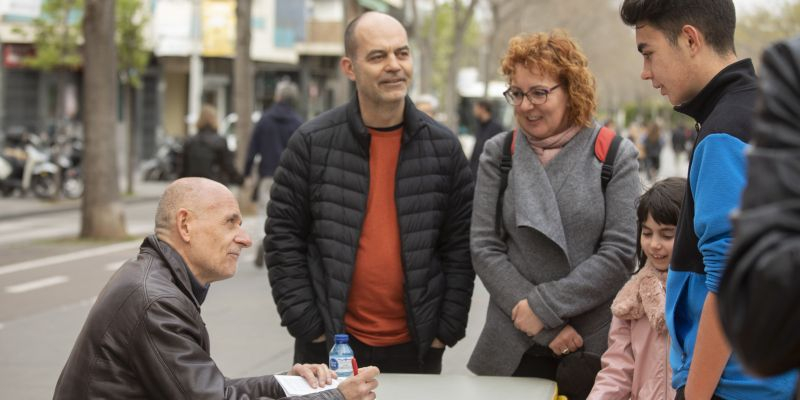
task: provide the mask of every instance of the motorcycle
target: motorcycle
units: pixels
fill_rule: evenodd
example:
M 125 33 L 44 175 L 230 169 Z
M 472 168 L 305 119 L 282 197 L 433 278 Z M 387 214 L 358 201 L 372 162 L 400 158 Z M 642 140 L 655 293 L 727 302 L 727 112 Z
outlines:
M 181 160 L 183 152 L 183 144 L 178 140 L 168 136 L 159 147 L 154 158 L 143 161 L 141 167 L 144 180 L 149 181 L 171 181 L 176 179 L 180 176 Z
M 65 197 L 71 199 L 76 199 L 82 196 L 84 188 L 81 171 L 82 150 L 82 143 L 80 139 L 76 138 L 71 138 L 67 139 L 59 139 L 54 147 L 53 155 L 60 171 L 60 190 Z
M 18 190 L 24 197 L 30 190 L 37 198 L 54 199 L 59 195 L 59 167 L 51 161 L 48 152 L 39 149 L 39 141 L 37 136 L 31 135 L 22 135 L 18 140 L 15 135 L 10 135 L 10 144 L 4 147 L 0 160 L 0 192 L 6 198 Z

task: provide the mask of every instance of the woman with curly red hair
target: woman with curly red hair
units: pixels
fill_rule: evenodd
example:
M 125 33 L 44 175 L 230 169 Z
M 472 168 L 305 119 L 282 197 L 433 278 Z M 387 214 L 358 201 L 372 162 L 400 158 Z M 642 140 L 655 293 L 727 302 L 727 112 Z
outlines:
M 593 150 L 601 127 L 593 118 L 596 106 L 595 80 L 578 45 L 563 31 L 516 36 L 511 39 L 501 67 L 509 85 L 504 97 L 514 108 L 517 129 L 497 135 L 487 142 L 480 158 L 472 216 L 471 247 L 474 268 L 490 295 L 486 323 L 467 367 L 478 375 L 529 376 L 557 380 L 560 392 L 572 399 L 586 398 L 599 368 L 599 356 L 607 347 L 611 302 L 633 270 L 636 241 L 636 216 L 634 202 L 640 192 L 636 148 L 628 141 L 622 141 L 615 153 L 612 175 L 605 188 L 601 183 L 601 164 Z M 513 135 L 512 168 L 507 173 L 507 187 L 503 190 L 501 162 L 507 135 Z

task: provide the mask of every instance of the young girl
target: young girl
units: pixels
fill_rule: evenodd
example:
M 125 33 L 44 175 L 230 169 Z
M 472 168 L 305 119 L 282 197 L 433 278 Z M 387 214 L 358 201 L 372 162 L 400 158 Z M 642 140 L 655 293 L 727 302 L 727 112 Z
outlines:
M 667 329 L 665 323 L 665 281 L 672 253 L 675 231 L 686 182 L 685 178 L 669 178 L 656 183 L 640 197 L 637 209 L 638 229 L 637 254 L 640 268 L 618 293 L 611 307 L 613 317 L 608 339 L 608 348 L 601 358 L 602 369 L 597 376 L 588 400 L 631 400 L 674 399 L 675 393 L 671 386 L 671 371 L 668 363 L 669 347 Z

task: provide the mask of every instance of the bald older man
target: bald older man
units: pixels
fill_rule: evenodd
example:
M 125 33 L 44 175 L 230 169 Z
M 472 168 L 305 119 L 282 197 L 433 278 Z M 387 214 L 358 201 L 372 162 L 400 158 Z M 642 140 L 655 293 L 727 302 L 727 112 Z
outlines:
M 183 178 L 172 183 L 163 194 L 156 213 L 155 234 L 145 239 L 136 258 L 125 263 L 102 290 L 85 323 L 59 379 L 54 399 L 228 399 L 279 398 L 286 396 L 272 375 L 234 380 L 224 377 L 209 354 L 209 336 L 199 311 L 211 283 L 234 276 L 241 251 L 251 245 L 251 239 L 243 229 L 239 207 L 231 192 L 222 184 L 203 178 Z M 360 374 L 341 383 L 339 388 L 301 397 L 307 399 L 373 399 L 378 371 L 375 367 L 360 369 Z M 323 364 L 295 364 L 289 374 L 302 375 L 312 387 L 329 383 L 335 375 Z

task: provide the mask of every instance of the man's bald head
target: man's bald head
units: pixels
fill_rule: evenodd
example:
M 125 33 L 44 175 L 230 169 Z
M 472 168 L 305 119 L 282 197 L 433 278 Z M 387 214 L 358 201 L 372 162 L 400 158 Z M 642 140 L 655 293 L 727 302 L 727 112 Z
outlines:
M 155 220 L 155 233 L 162 241 L 175 233 L 175 219 L 178 212 L 181 208 L 201 212 L 214 204 L 216 199 L 224 195 L 232 195 L 224 185 L 209 179 L 203 178 L 191 177 L 176 180 L 167 187 L 162 195 L 157 208 Z
M 391 16 L 380 12 L 371 11 L 360 15 L 353 19 L 346 27 L 344 36 L 345 56 L 352 59 L 355 59 L 358 45 L 358 42 L 356 33 L 358 28 L 362 23 L 383 25 L 384 24 L 396 24 L 402 26 L 402 25 L 398 20 Z

